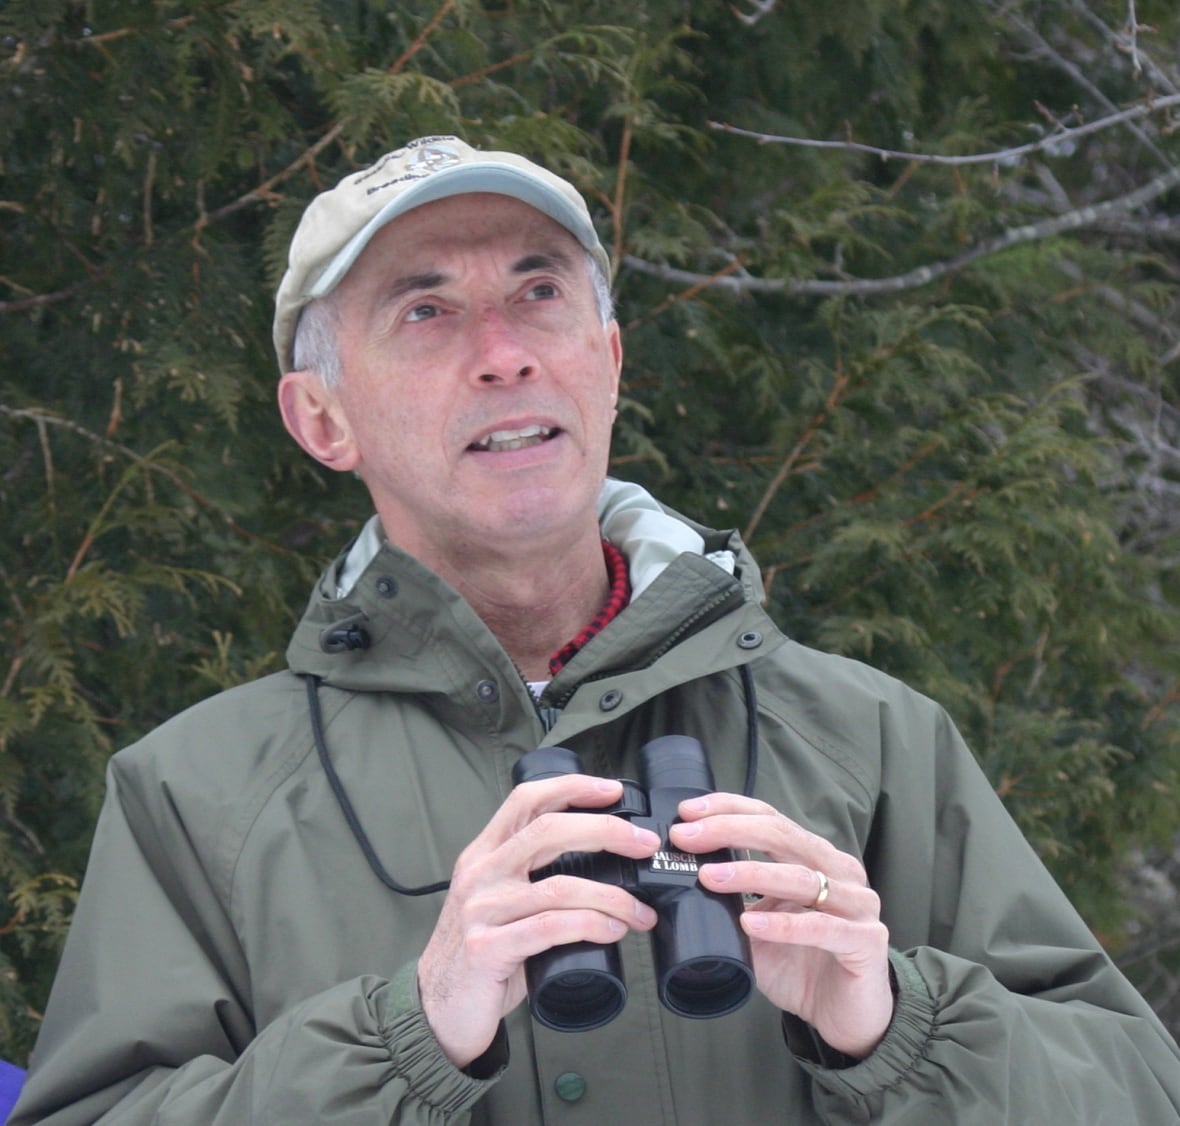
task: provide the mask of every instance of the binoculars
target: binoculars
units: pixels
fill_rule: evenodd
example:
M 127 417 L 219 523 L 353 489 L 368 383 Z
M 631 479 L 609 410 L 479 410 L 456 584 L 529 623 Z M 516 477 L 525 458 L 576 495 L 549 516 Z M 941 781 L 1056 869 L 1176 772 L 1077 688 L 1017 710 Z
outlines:
M 733 859 L 731 849 L 702 854 L 683 853 L 669 843 L 668 830 L 678 819 L 679 802 L 715 790 L 707 758 L 698 739 L 673 734 L 648 742 L 640 749 L 640 783 L 624 779 L 621 800 L 601 809 L 577 811 L 616 815 L 659 834 L 662 844 L 652 857 L 636 860 L 604 852 L 570 852 L 531 874 L 534 882 L 556 874 L 574 875 L 624 888 L 656 910 L 658 923 L 650 935 L 661 1003 L 671 1011 L 690 1018 L 711 1018 L 732 1012 L 746 1002 L 754 983 L 748 941 L 738 922 L 744 905 L 741 894 L 719 894 L 703 888 L 697 880 L 698 864 Z M 579 941 L 551 948 L 527 959 L 525 967 L 530 1009 L 537 1022 L 560 1031 L 585 1031 L 607 1024 L 623 1009 L 627 994 L 618 945 Z M 514 784 L 584 771 L 577 753 L 554 745 L 524 753 L 513 768 Z

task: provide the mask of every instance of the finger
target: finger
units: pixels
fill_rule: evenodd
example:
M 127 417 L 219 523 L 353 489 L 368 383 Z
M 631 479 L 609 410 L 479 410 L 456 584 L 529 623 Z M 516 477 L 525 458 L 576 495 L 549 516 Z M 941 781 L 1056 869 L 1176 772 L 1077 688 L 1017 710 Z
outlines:
M 577 912 L 591 911 L 615 918 L 627 929 L 649 930 L 656 924 L 657 914 L 652 908 L 621 887 L 573 875 L 560 874 L 532 883 L 508 881 L 486 888 L 474 896 L 468 906 L 468 916 L 487 926 L 503 926 L 534 915 L 564 911 Z
M 680 815 L 686 822 L 721 813 L 730 813 L 752 815 L 783 815 L 775 807 L 759 799 L 739 794 L 722 791 L 719 791 L 684 800 L 680 803 L 679 810 Z
M 651 855 L 661 844 L 658 834 L 635 826 L 623 818 L 595 813 L 573 813 L 565 810 L 568 800 L 581 801 L 588 795 L 597 794 L 600 803 L 605 792 L 584 786 L 598 780 L 585 778 L 579 783 L 529 794 L 513 809 L 509 809 L 510 797 L 492 822 L 460 856 L 452 876 L 452 891 L 468 897 L 505 879 L 527 879 L 529 873 L 550 863 L 566 852 L 608 852 L 636 859 Z M 526 785 L 548 788 L 550 782 L 568 782 L 572 775 Z M 532 816 L 520 823 L 522 809 Z M 505 827 L 513 827 L 514 831 L 505 835 Z
M 835 917 L 852 920 L 877 920 L 880 914 L 880 898 L 872 889 L 858 882 L 843 881 L 827 878 L 827 894 L 820 903 L 820 896 L 824 886 L 817 871 L 803 865 L 767 863 L 754 861 L 735 861 L 701 865 L 699 876 L 702 884 L 711 890 L 722 892 L 738 892 L 762 897 L 762 902 L 750 905 L 749 910 L 769 911 L 778 910 L 784 905 L 795 911 L 821 912 Z
M 638 826 L 625 819 L 609 815 L 560 811 L 543 813 L 524 826 L 503 844 L 499 850 L 510 864 L 522 863 L 531 871 L 545 866 L 564 854 L 571 852 L 610 853 L 634 859 L 650 856 L 662 844 L 658 833 Z
M 714 794 L 682 803 L 681 811 L 687 820 L 672 826 L 670 836 L 673 843 L 687 851 L 700 853 L 726 848 L 761 852 L 779 863 L 796 863 L 827 873 L 829 877 L 863 884 L 868 882 L 863 866 L 857 857 L 843 852 L 827 841 L 762 802 L 726 794 Z
M 601 944 L 616 943 L 628 930 L 627 925 L 615 917 L 590 910 L 559 910 L 530 915 L 503 926 L 478 929 L 468 933 L 465 944 L 465 954 L 473 966 L 513 966 L 524 962 L 527 958 L 557 946 L 579 941 L 587 941 Z
M 588 808 L 605 807 L 620 798 L 622 787 L 618 780 L 584 775 L 566 775 L 523 784 L 513 789 L 486 825 L 465 849 L 461 861 L 492 852 L 542 814 L 574 807 Z
M 887 956 L 889 936 L 887 927 L 878 920 L 852 920 L 840 918 L 821 912 L 781 912 L 749 909 L 741 917 L 741 926 L 752 939 L 771 943 L 820 949 L 838 957 L 847 968 L 859 968 L 863 970 L 880 965 Z
M 580 807 L 587 808 L 605 807 L 618 800 L 622 793 L 622 784 L 616 779 L 580 774 L 570 774 L 521 784 L 513 789 L 486 826 L 481 837 L 486 835 L 497 843 L 501 843 L 542 813 Z

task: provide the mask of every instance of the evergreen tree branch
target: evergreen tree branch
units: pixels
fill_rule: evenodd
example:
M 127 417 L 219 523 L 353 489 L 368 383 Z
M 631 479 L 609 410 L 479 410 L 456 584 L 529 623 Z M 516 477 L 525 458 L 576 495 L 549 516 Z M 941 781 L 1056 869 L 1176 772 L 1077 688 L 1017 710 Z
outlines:
M 74 44 L 100 48 L 104 48 L 106 44 L 127 37 L 142 34 L 143 28 L 127 26 L 106 32 L 87 35 L 70 40 Z M 198 17 L 191 15 L 169 19 L 165 24 L 168 29 L 173 31 L 182 29 L 193 23 Z
M 243 538 L 260 543 L 277 553 L 290 554 L 282 545 L 273 544 L 240 525 L 222 508 L 190 485 L 180 473 L 151 457 L 144 456 L 127 446 L 90 430 L 78 423 L 37 408 L 12 408 L 0 402 L 0 414 L 13 419 L 31 421 L 43 434 L 46 427 L 58 427 L 79 435 L 96 446 L 115 452 L 139 466 L 143 471 L 161 475 L 206 511 L 216 512 L 231 530 Z M 77 568 L 72 566 L 71 573 Z
M 285 168 L 246 193 L 211 212 L 202 211 L 192 233 L 197 234 L 205 227 L 237 212 L 254 203 L 267 201 L 273 197 L 275 189 L 306 166 L 312 165 L 316 157 L 341 135 L 346 125 L 346 119 L 333 124 L 322 137 L 303 152 Z
M 808 448 L 822 425 L 837 409 L 854 385 L 846 373 L 837 370 L 833 383 L 823 407 L 812 416 L 802 433 L 764 490 L 742 533 L 743 540 L 749 544 L 773 500 Z
M 193 235 L 198 235 L 205 226 L 223 219 L 254 203 L 267 201 L 274 196 L 275 189 L 306 166 L 310 166 L 318 155 L 340 137 L 349 119 L 345 118 L 331 125 L 321 138 L 302 153 L 285 168 L 250 191 L 207 214 L 202 207 Z M 412 58 L 421 50 L 430 36 L 454 6 L 454 0 L 444 0 L 443 4 L 415 39 L 388 69 L 388 74 L 395 75 L 401 72 Z
M 424 46 L 431 35 L 454 6 L 454 0 L 444 0 L 443 4 L 414 40 L 391 66 L 388 72 L 395 75 L 400 73 L 406 65 Z
M 71 299 L 79 293 L 92 279 L 88 279 L 87 282 L 77 283 L 64 289 L 44 294 L 31 295 L 27 297 L 6 301 L 0 301 L 0 315 L 25 312 Z
M 983 153 L 951 155 L 893 150 L 848 140 L 838 141 L 769 134 L 746 129 L 723 122 L 709 121 L 708 128 L 754 140 L 761 144 L 782 144 L 797 147 L 840 150 L 878 156 L 882 161 L 901 160 L 912 163 L 948 166 L 961 166 L 981 164 L 1013 164 L 1027 155 L 1059 148 L 1065 142 L 1093 134 L 1180 104 L 1180 93 L 1143 102 L 1079 126 L 1064 127 L 1033 142 L 1001 150 Z
M 623 253 L 623 221 L 626 178 L 633 135 L 633 118 L 631 112 L 624 115 L 616 177 L 615 188 L 611 206 L 614 240 L 613 259 L 616 264 L 621 261 Z
M 226 218 L 253 204 L 272 200 L 276 188 L 313 162 L 318 155 L 339 138 L 348 122 L 344 119 L 331 125 L 323 136 L 283 169 L 243 195 L 209 212 L 202 206 L 192 234 L 197 235 L 207 226 Z M 446 0 L 414 40 L 388 69 L 389 74 L 399 74 L 414 56 L 420 52 L 429 38 L 455 6 L 455 0 Z M 74 286 L 51 294 L 39 295 L 18 301 L 0 302 L 0 314 L 24 312 L 42 305 L 70 299 L 82 286 Z M 453 81 L 451 85 L 455 88 L 475 82 L 489 74 L 527 59 L 532 52 L 520 52 L 503 61 Z M 138 33 L 140 29 L 127 27 L 78 40 L 79 43 L 97 46 Z M 173 29 L 184 27 L 196 17 L 187 16 L 169 21 L 168 26 Z M 148 245 L 151 240 L 149 227 Z
M 920 287 L 959 270 L 972 262 L 995 255 L 1019 245 L 1046 240 L 1061 234 L 1090 227 L 1115 214 L 1135 209 L 1180 185 L 1180 166 L 1163 173 L 1136 190 L 1119 197 L 1008 230 L 949 258 L 890 277 L 872 279 L 854 278 L 838 281 L 815 279 L 783 279 L 705 275 L 625 255 L 622 262 L 631 270 L 672 283 L 697 286 L 706 281 L 708 287 L 736 294 L 749 292 L 795 296 L 868 296 L 896 293 Z
M 129 469 L 123 472 L 114 487 L 109 491 L 89 523 L 62 580 L 63 585 L 71 582 L 76 578 L 92 548 L 100 537 L 108 515 L 113 509 L 120 495 L 131 483 L 134 478 L 134 472 Z M 142 459 L 133 464 L 140 471 L 153 464 L 150 459 Z
M 524 51 L 515 54 L 505 59 L 449 81 L 448 85 L 453 89 L 458 89 L 475 83 L 490 75 L 529 60 L 536 53 L 532 51 Z
M 24 665 L 25 660 L 23 655 L 17 654 L 10 663 L 9 670 L 2 685 L 0 685 L 0 698 L 7 699 L 10 695 L 17 678 Z M 4 740 L 0 738 L 0 745 L 2 745 Z
M 39 857 L 44 857 L 48 854 L 37 834 L 10 810 L 6 809 L 2 814 L 4 821 L 18 831 L 23 838 L 28 842 L 35 854 Z M 10 933 L 15 927 L 20 917 L 19 912 L 12 916 L 6 925 L 0 930 L 0 934 Z

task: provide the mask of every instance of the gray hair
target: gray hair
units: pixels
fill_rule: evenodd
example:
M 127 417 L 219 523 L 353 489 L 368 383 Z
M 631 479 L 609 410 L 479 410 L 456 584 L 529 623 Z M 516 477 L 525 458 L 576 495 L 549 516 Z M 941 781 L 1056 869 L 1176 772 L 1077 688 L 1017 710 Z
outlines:
M 341 367 L 337 338 L 340 320 L 338 303 L 334 292 L 311 301 L 301 310 L 294 337 L 292 349 L 295 371 L 316 371 L 324 387 L 330 389 L 340 385 Z
M 316 371 L 325 387 L 330 389 L 339 385 L 342 374 L 337 338 L 340 321 L 339 308 L 334 292 L 311 301 L 301 310 L 293 341 L 294 370 Z M 584 256 L 588 269 L 597 313 L 604 327 L 614 318 L 614 308 L 609 279 L 595 257 L 588 250 Z

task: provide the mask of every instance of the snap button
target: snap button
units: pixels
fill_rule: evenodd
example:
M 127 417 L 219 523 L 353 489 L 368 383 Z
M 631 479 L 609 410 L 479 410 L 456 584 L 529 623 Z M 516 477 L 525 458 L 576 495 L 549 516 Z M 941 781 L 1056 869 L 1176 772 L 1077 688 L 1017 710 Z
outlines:
M 757 648 L 763 643 L 763 636 L 761 632 L 753 630 L 743 633 L 738 639 L 738 643 L 739 647 L 748 650 Z
M 397 593 L 398 588 L 395 580 L 389 576 L 380 576 L 376 582 L 376 590 L 380 597 L 388 599 L 394 597 Z
M 600 710 L 607 712 L 611 711 L 618 707 L 622 700 L 622 692 L 616 689 L 606 691 L 600 699 L 599 704 Z
M 494 680 L 486 679 L 481 681 L 477 684 L 476 691 L 477 696 L 482 703 L 489 704 L 495 703 L 499 698 L 499 691 L 498 686 Z
M 554 1088 L 559 1098 L 568 1103 L 573 1103 L 578 1101 L 586 1094 L 587 1084 L 585 1080 L 580 1074 L 573 1072 L 566 1072 L 556 1078 Z

